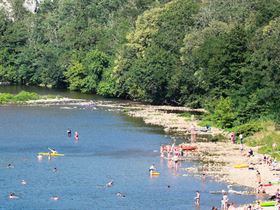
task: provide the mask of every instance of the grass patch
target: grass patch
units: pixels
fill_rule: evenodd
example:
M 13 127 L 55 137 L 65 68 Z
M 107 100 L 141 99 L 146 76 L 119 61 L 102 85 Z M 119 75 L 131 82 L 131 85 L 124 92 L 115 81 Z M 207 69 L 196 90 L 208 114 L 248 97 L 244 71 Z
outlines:
M 52 98 L 56 98 L 59 96 L 46 95 L 48 96 L 41 96 L 36 93 L 32 92 L 22 91 L 21 92 L 15 95 L 8 93 L 0 93 L 0 104 L 6 104 L 11 103 L 9 104 L 16 103 L 23 103 L 30 100 L 47 99 Z
M 267 121 L 262 123 L 263 130 L 262 130 L 247 138 L 245 142 L 248 146 L 252 146 L 253 147 L 257 146 L 259 147 L 258 152 L 262 154 L 267 154 L 277 159 L 278 160 L 280 160 L 280 130 L 279 132 L 276 128 L 276 124 L 275 123 L 271 121 Z M 272 144 L 276 144 L 275 148 L 273 148 Z
M 189 112 L 185 112 L 181 113 L 178 115 L 186 119 L 187 120 L 192 120 L 192 114 Z

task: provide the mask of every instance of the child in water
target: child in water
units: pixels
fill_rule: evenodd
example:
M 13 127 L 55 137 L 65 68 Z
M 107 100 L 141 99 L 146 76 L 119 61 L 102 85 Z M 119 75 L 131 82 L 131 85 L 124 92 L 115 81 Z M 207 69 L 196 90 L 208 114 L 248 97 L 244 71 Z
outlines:
M 79 140 L 79 135 L 77 131 L 75 133 L 74 139 L 75 137 L 75 140 Z

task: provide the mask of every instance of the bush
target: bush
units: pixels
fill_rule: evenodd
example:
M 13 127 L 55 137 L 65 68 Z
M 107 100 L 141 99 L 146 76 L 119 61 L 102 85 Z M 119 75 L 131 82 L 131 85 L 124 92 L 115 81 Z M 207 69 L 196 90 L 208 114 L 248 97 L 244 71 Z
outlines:
M 241 133 L 245 136 L 250 136 L 255 133 L 263 129 L 262 128 L 261 122 L 257 121 L 250 121 L 252 122 L 245 123 L 245 124 L 234 127 L 232 130 L 234 130 L 236 134 L 241 134 Z
M 14 96 L 12 94 L 6 93 L 1 93 L 0 96 L 0 104 L 7 103 L 11 101 L 12 101 Z
M 36 100 L 40 98 L 38 94 L 33 92 L 31 92 L 21 91 L 21 92 L 14 96 L 14 101 L 19 102 L 21 102 L 31 100 Z

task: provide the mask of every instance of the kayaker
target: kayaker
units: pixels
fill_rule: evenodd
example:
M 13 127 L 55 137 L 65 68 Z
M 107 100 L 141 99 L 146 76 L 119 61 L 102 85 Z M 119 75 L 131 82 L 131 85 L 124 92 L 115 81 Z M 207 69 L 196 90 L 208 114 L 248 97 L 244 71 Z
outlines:
M 150 172 L 156 171 L 156 168 L 154 164 L 152 164 L 149 169 L 149 173 Z
M 57 149 L 51 148 L 47 148 L 52 152 L 50 153 L 54 154 L 59 153 L 55 150 Z

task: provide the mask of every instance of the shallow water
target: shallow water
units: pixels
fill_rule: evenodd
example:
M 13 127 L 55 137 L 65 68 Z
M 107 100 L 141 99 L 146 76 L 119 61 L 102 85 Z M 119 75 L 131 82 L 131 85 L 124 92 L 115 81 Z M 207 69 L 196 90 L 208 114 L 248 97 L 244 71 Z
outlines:
M 226 189 L 226 184 L 213 181 L 209 178 L 203 180 L 199 177 L 192 176 L 180 169 L 176 171 L 168 166 L 167 162 L 159 157 L 159 145 L 168 143 L 172 140 L 164 134 L 160 128 L 147 126 L 140 120 L 130 118 L 119 112 L 110 112 L 105 110 L 79 107 L 74 109 L 61 109 L 61 107 L 46 107 L 2 106 L 0 112 L 0 209 L 6 209 L 17 210 L 21 209 L 34 210 L 48 209 L 67 210 L 114 209 L 128 210 L 161 209 L 188 210 L 195 209 L 194 200 L 196 190 L 201 190 L 201 210 L 211 209 L 212 206 L 220 206 L 221 195 L 209 194 L 209 191 L 214 191 Z M 65 153 L 64 157 L 53 158 L 49 161 L 46 157 L 41 161 L 37 161 L 36 153 L 48 151 L 48 147 L 56 148 L 60 153 Z M 230 200 L 236 203 L 244 203 L 253 201 L 255 196 L 247 196 L 229 195 Z M 159 177 L 149 177 L 148 168 L 153 162 L 161 173 Z M 77 143 L 73 138 L 67 138 L 66 128 L 71 128 L 73 132 L 79 130 L 80 138 Z M 19 195 L 19 199 L 13 200 L 8 199 L 8 195 L 11 191 Z M 115 180 L 112 188 L 103 187 L 111 179 Z M 182 169 L 191 166 L 195 163 L 185 162 L 181 164 Z M 121 198 L 116 196 L 117 191 L 124 193 L 127 197 Z M 56 201 L 50 198 L 58 195 L 60 199 Z M 27 180 L 27 185 L 21 185 L 21 180 Z M 10 162 L 15 168 L 6 168 Z M 57 172 L 52 171 L 56 166 Z

